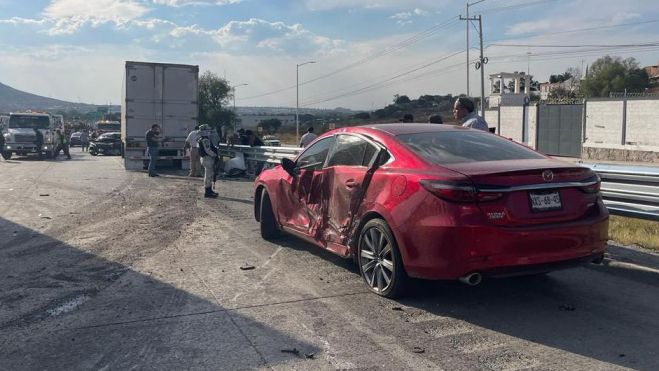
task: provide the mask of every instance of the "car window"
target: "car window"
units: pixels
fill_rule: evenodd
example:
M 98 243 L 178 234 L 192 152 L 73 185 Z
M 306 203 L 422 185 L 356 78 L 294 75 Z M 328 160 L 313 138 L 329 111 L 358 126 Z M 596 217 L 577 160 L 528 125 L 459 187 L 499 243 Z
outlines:
M 377 148 L 365 140 L 357 136 L 351 135 L 339 135 L 337 138 L 336 146 L 328 162 L 327 166 L 335 166 L 339 165 L 344 166 L 368 166 L 377 151 Z
M 498 136 L 483 132 L 463 131 L 442 131 L 438 132 L 420 133 L 399 135 L 397 139 L 419 156 L 431 163 L 438 164 L 451 164 L 456 163 L 527 159 L 539 159 L 545 157 L 523 146 Z
M 324 163 L 332 144 L 334 141 L 334 137 L 328 137 L 318 141 L 308 148 L 301 154 L 296 163 L 296 167 L 306 169 L 312 169 L 317 170 L 322 169 Z

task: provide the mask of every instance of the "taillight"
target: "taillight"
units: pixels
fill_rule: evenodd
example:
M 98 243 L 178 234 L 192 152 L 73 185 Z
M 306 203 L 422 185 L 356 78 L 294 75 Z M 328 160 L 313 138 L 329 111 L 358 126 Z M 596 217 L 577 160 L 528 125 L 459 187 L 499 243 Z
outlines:
M 591 194 L 598 193 L 601 189 L 601 181 L 599 181 L 594 184 L 587 186 L 581 187 L 579 188 L 582 192 Z
M 596 183 L 587 186 L 579 187 L 580 190 L 585 193 L 594 194 L 600 192 L 601 188 L 601 179 L 598 174 L 593 177 L 589 179 L 596 181 L 594 182 Z
M 438 197 L 448 201 L 457 202 L 484 202 L 496 200 L 502 197 L 503 193 L 493 192 L 480 192 L 472 184 L 463 182 L 456 182 L 432 180 L 421 180 L 420 183 L 424 188 Z

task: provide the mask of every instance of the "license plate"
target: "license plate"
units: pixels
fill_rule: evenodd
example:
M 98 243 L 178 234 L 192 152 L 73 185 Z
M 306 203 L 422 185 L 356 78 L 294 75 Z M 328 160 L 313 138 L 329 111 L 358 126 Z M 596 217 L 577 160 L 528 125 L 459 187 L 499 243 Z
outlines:
M 550 192 L 530 192 L 529 197 L 532 211 L 545 211 L 558 210 L 562 209 L 562 204 L 559 191 L 552 191 Z

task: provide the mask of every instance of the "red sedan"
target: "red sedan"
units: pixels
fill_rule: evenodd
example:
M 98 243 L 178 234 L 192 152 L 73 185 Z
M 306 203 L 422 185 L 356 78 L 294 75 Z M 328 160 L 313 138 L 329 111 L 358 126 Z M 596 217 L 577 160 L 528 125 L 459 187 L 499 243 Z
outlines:
M 498 276 L 542 273 L 561 268 L 601 260 L 608 237 L 608 213 L 602 201 L 599 177 L 591 170 L 553 159 L 512 141 L 487 132 L 454 126 L 430 124 L 384 124 L 340 129 L 321 135 L 293 161 L 286 159 L 277 167 L 262 172 L 255 182 L 255 219 L 259 221 L 263 238 L 270 239 L 284 231 L 344 257 L 354 257 L 369 288 L 379 295 L 393 297 L 401 293 L 408 277 L 431 279 L 458 279 L 469 284 L 478 284 L 483 276 Z

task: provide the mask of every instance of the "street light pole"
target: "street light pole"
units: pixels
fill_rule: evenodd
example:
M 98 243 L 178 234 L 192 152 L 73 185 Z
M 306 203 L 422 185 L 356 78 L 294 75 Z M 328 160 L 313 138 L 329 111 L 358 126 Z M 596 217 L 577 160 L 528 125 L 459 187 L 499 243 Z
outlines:
M 317 63 L 314 61 L 308 61 L 300 64 L 296 64 L 296 143 L 299 143 L 300 139 L 299 130 L 299 67 L 308 64 Z

